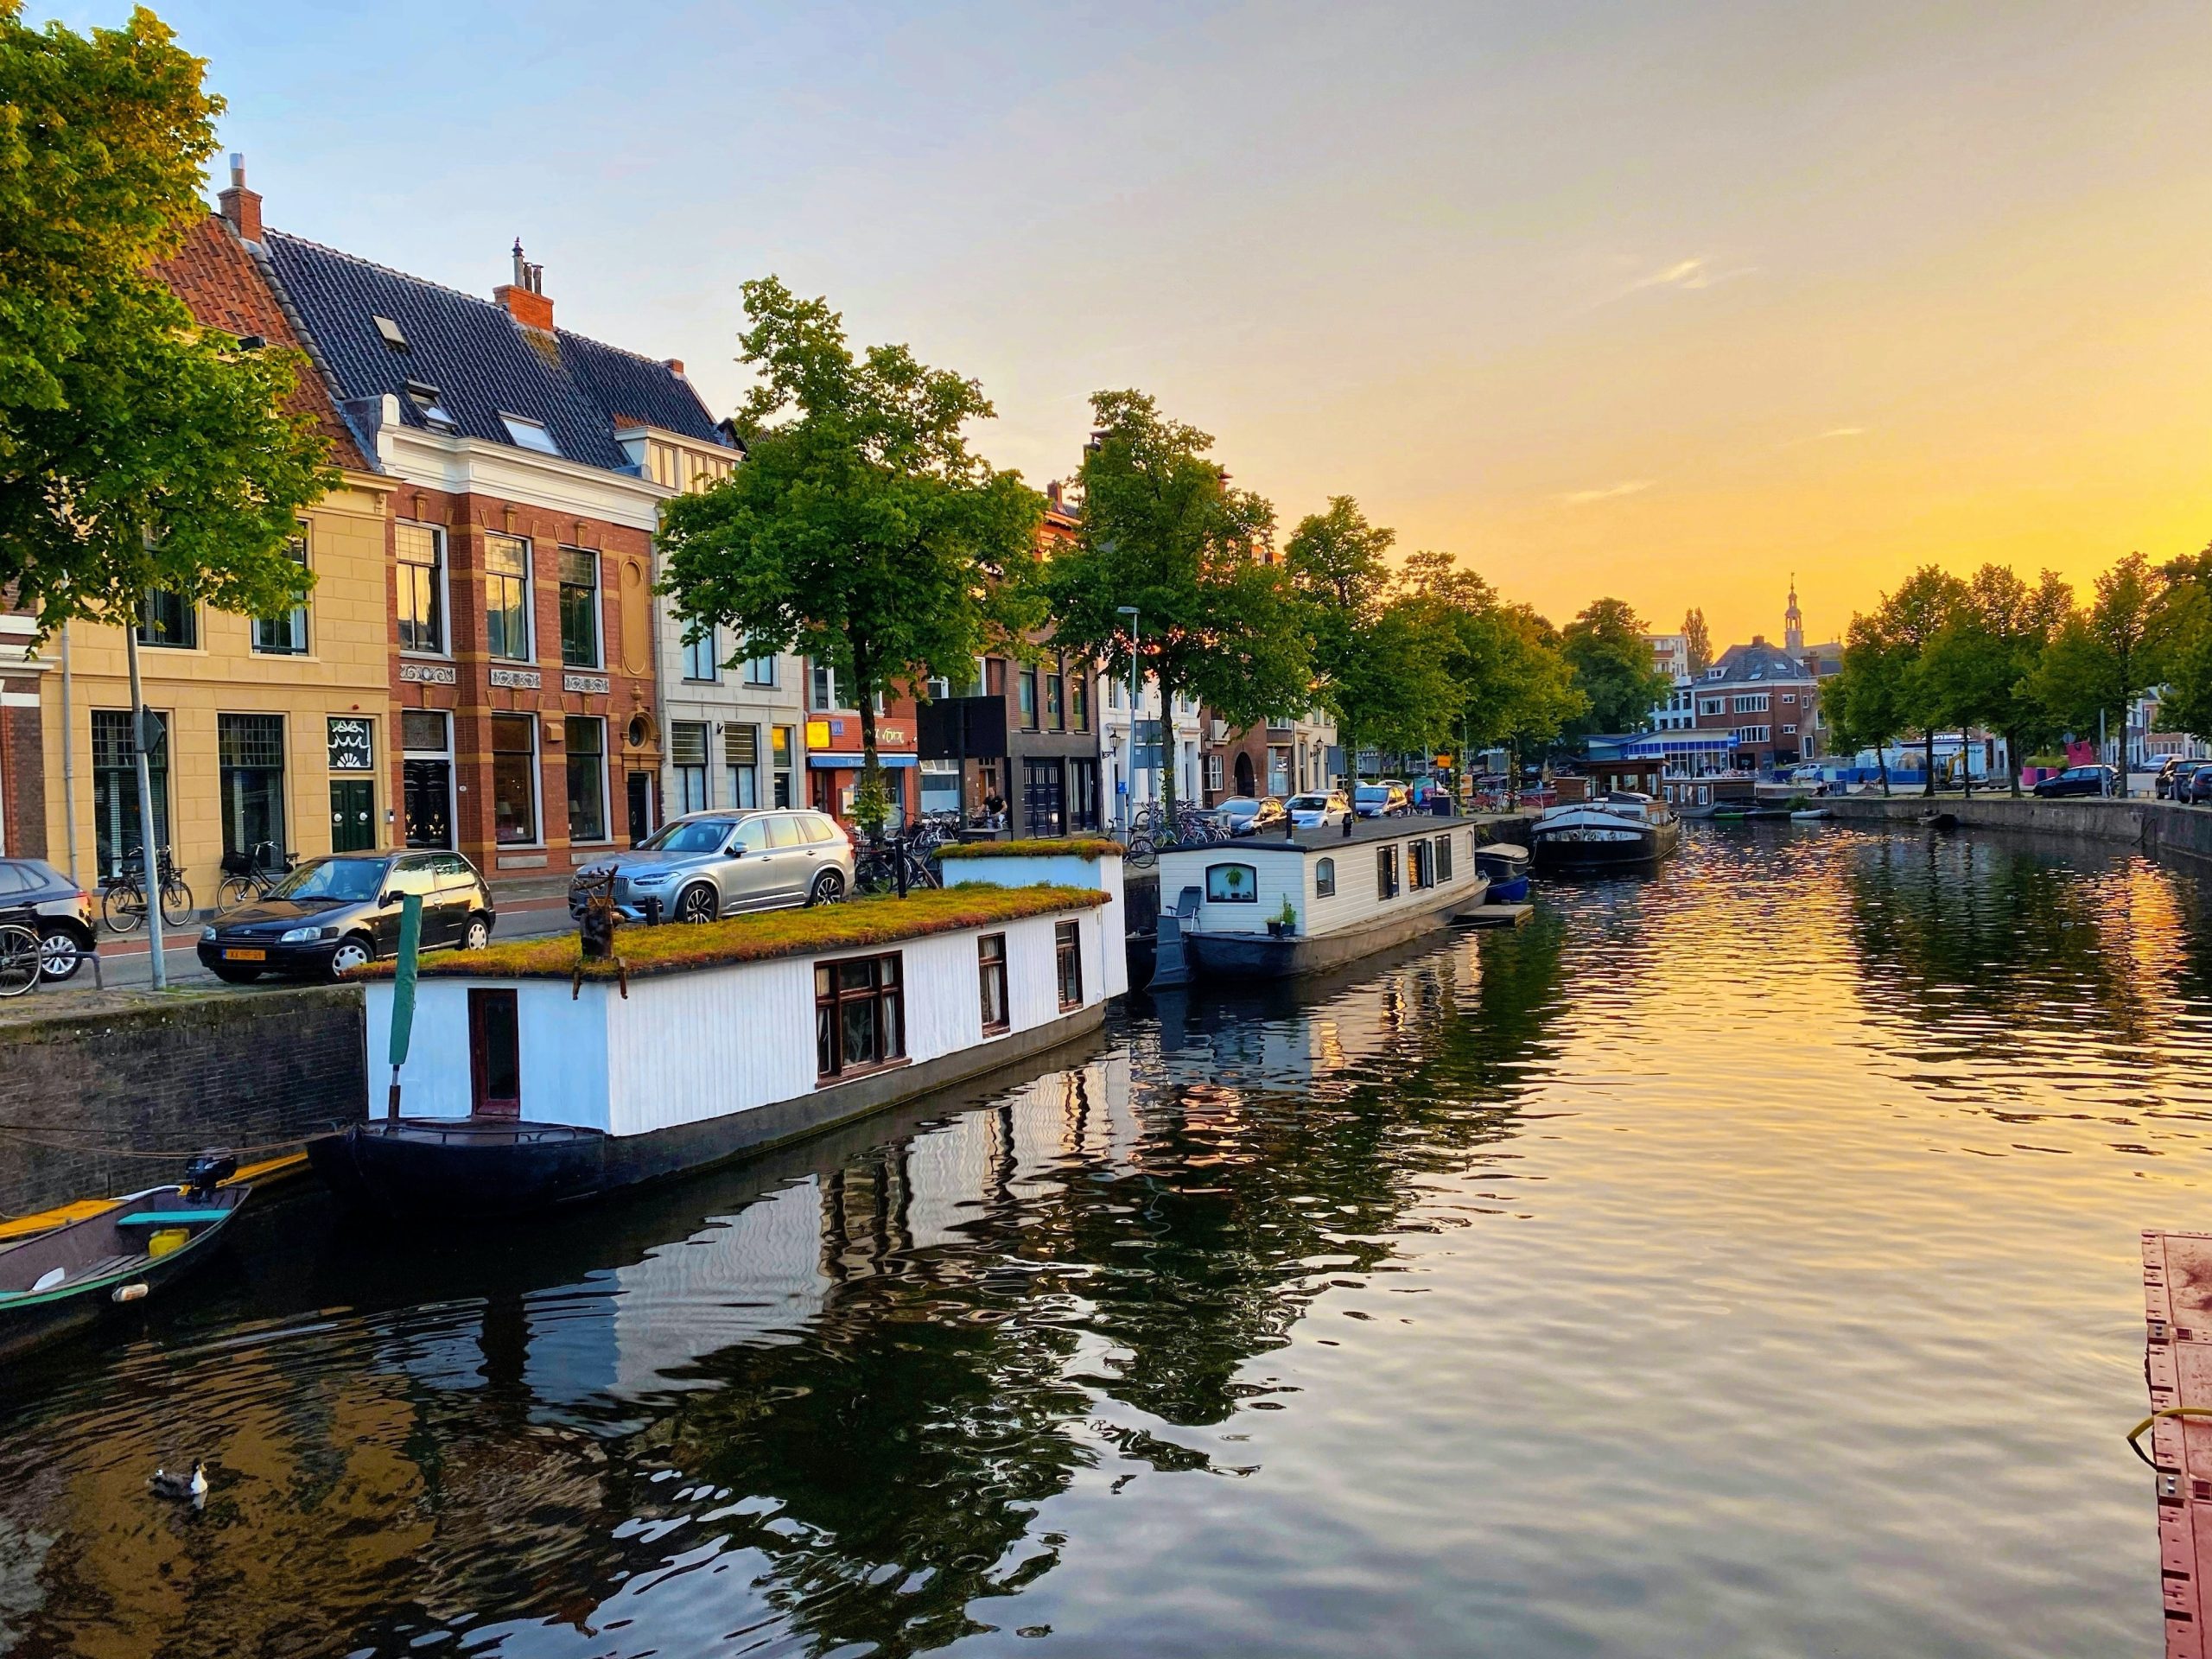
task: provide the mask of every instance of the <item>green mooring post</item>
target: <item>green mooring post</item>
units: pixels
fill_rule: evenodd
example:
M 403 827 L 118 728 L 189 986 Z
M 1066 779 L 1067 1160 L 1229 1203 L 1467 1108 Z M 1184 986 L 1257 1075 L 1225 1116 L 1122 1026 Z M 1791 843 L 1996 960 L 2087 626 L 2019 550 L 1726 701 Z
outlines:
M 389 1049 L 391 1077 L 388 1098 L 387 1118 L 395 1121 L 400 1116 L 401 1086 L 399 1074 L 409 1051 L 416 995 L 423 901 L 420 894 L 410 893 L 404 896 L 392 1004 Z

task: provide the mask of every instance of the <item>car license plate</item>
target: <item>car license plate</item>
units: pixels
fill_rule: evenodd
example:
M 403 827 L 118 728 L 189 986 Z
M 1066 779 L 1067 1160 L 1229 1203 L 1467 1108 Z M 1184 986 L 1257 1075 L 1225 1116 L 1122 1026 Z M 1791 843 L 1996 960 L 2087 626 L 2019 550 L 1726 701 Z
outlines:
M 226 948 L 223 953 L 225 959 L 233 961 L 266 961 L 267 954 L 264 950 L 256 949 Z

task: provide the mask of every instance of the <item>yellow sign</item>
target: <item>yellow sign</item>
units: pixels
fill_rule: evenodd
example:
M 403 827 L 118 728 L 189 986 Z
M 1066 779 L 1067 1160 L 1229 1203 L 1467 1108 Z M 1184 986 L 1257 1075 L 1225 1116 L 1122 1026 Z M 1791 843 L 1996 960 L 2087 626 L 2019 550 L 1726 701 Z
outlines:
M 808 721 L 805 728 L 805 742 L 810 750 L 826 750 L 830 747 L 830 737 L 829 722 L 825 721 Z

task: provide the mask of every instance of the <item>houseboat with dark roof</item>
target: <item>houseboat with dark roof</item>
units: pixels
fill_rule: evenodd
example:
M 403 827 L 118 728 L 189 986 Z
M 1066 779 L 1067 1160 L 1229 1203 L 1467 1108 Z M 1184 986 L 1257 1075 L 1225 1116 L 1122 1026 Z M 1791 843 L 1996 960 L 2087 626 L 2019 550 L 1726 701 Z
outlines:
M 1355 823 L 1348 833 L 1319 829 L 1160 852 L 1161 953 L 1179 938 L 1183 964 L 1192 977 L 1213 980 L 1277 979 L 1336 966 L 1420 936 L 1483 904 L 1489 881 L 1478 865 L 1476 830 L 1467 820 L 1412 816 Z M 1154 984 L 1174 982 L 1172 971 Z

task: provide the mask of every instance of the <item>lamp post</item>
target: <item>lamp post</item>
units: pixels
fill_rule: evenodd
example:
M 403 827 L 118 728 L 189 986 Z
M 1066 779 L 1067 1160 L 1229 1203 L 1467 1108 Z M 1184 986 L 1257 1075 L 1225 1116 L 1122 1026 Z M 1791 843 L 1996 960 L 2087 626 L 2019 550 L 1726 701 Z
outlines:
M 1129 688 L 1130 691 L 1130 741 L 1128 757 L 1128 783 L 1125 806 L 1126 820 L 1122 827 L 1125 832 L 1133 827 L 1136 810 L 1135 785 L 1137 760 L 1140 747 L 1140 675 L 1137 649 L 1139 610 L 1134 606 L 1117 607 L 1118 613 L 1129 619 L 1130 646 Z

